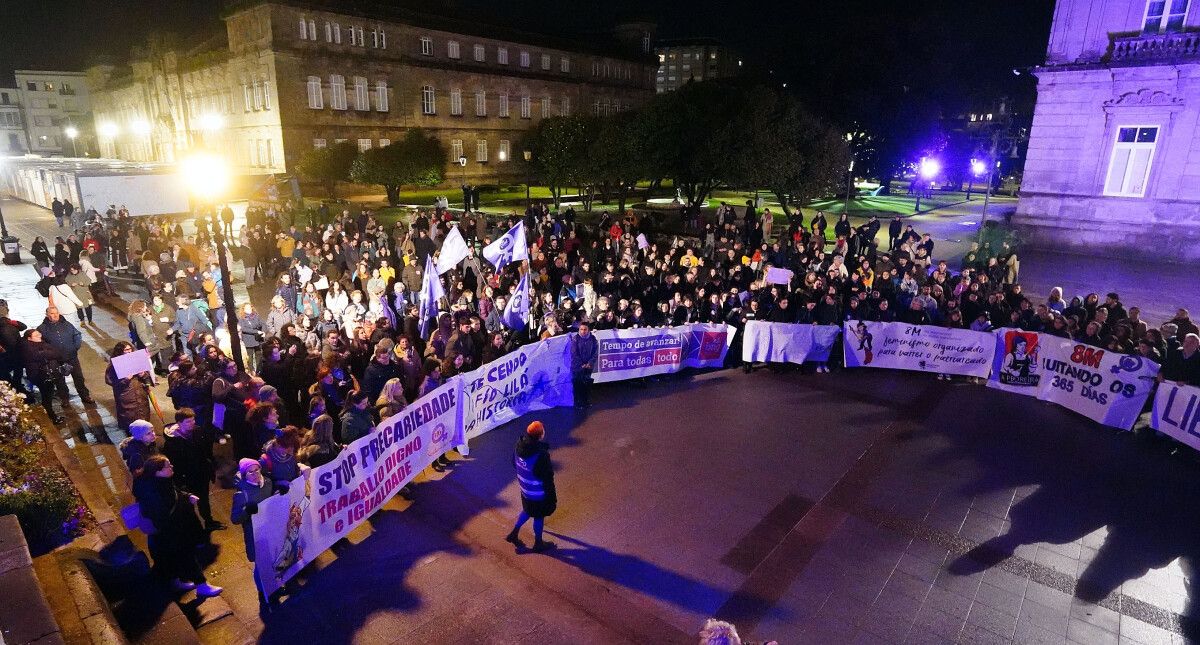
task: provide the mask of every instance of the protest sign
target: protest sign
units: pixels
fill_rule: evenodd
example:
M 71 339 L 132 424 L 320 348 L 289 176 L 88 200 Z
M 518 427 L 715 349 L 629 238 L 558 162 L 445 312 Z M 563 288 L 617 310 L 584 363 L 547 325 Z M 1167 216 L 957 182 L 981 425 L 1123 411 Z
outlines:
M 1153 428 L 1194 449 L 1200 450 L 1200 387 L 1196 387 L 1169 382 L 1164 382 L 1159 385 L 1154 401 L 1151 424 Z
M 837 326 L 825 325 L 774 323 L 762 321 L 748 321 L 744 332 L 742 360 L 750 362 L 760 361 L 802 363 L 809 361 L 827 362 L 831 350 L 841 329 Z
M 466 439 L 478 436 L 500 425 L 533 411 L 559 406 L 569 406 L 574 404 L 567 350 L 568 336 L 558 336 L 522 347 L 494 361 L 462 375 L 464 392 L 462 413 L 463 435 Z
M 1106 425 L 1129 430 L 1139 414 L 1150 392 L 1159 369 L 1157 364 L 1142 357 L 1117 353 L 1076 342 L 1066 341 L 1045 346 L 1041 353 L 1042 375 L 1038 393 L 1038 399 L 1053 402 Z
M 273 593 L 316 557 L 367 519 L 420 472 L 454 445 L 462 382 L 454 378 L 394 415 L 384 420 L 370 433 L 347 446 L 334 461 L 313 470 L 293 481 L 287 494 L 273 496 L 260 504 L 258 512 L 252 516 L 256 559 L 256 573 L 265 595 Z
M 987 385 L 992 388 L 1032 396 L 1038 396 L 1043 373 L 1039 358 L 1048 350 L 1046 345 L 1057 345 L 1070 341 L 1056 337 L 1018 329 L 1004 328 L 994 331 L 996 342 L 992 373 Z
M 691 324 L 664 328 L 612 329 L 593 332 L 599 343 L 598 363 L 593 374 L 593 382 L 608 382 L 674 372 L 689 367 L 722 367 L 734 330 L 725 324 Z
M 844 350 L 846 367 L 871 367 L 910 370 L 966 376 L 988 377 L 995 350 L 995 339 L 993 334 L 968 330 L 919 325 L 857 321 L 845 322 Z
M 767 283 L 772 284 L 782 284 L 786 285 L 790 283 L 794 275 L 792 271 L 784 268 L 771 267 L 767 269 L 765 278 Z
M 118 379 L 125 378 L 145 372 L 151 372 L 154 368 L 146 348 L 135 351 L 113 357 L 112 364 L 115 373 Z

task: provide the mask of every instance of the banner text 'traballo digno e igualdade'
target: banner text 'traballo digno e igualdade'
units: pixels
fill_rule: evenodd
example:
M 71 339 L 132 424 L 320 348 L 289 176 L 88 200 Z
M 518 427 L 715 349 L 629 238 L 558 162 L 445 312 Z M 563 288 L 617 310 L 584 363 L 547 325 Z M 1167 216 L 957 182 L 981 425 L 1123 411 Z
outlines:
M 288 492 L 263 501 L 253 519 L 257 574 L 264 593 L 273 593 L 316 557 L 372 515 L 417 474 L 454 446 L 466 452 L 466 441 L 533 411 L 574 404 L 567 336 L 559 336 L 521 347 L 486 365 L 448 379 L 446 383 L 377 425 L 372 433 L 348 445 L 333 462 L 310 471 L 293 482 Z M 726 325 L 687 325 L 669 328 L 597 332 L 598 341 L 620 335 L 644 339 L 652 351 L 675 348 L 670 357 L 656 356 L 648 367 L 630 362 L 623 368 L 610 370 L 608 381 L 678 371 L 686 367 L 721 366 L 731 335 Z

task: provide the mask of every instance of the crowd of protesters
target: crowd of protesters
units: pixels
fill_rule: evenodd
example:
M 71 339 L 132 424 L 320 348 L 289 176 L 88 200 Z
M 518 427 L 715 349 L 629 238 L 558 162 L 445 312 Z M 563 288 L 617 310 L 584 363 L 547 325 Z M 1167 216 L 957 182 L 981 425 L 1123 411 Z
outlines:
M 221 591 L 206 584 L 187 546 L 223 525 L 212 516 L 207 492 L 215 472 L 214 443 L 238 465 L 232 519 L 246 530 L 247 557 L 254 558 L 250 518 L 264 498 L 283 489 L 304 470 L 329 462 L 347 445 L 447 378 L 489 362 L 524 344 L 565 333 L 589 343 L 588 331 L 711 322 L 743 327 L 747 320 L 835 325 L 852 320 L 895 321 L 979 330 L 1010 326 L 1067 337 L 1115 351 L 1139 354 L 1162 364 L 1162 379 L 1200 385 L 1200 337 L 1186 310 L 1156 329 L 1114 293 L 1067 298 L 1056 288 L 1043 303 L 1021 292 L 1017 251 L 1005 242 L 977 244 L 953 267 L 935 255 L 935 241 L 898 217 L 884 224 L 874 217 L 856 227 L 846 218 L 818 213 L 808 220 L 798 211 L 781 218 L 750 203 L 737 209 L 724 203 L 709 220 L 687 218 L 681 235 L 662 234 L 659 214 L 604 214 L 585 225 L 570 207 L 556 212 L 541 204 L 499 219 L 445 209 L 416 210 L 388 227 L 368 211 L 317 214 L 251 209 L 245 225 L 234 231 L 231 209 L 189 223 L 165 218 L 129 218 L 123 209 L 87 213 L 74 233 L 49 246 L 39 238 L 32 248 L 41 276 L 38 288 L 48 299 L 47 319 L 35 330 L 25 330 L 0 307 L 0 345 L 4 377 L 18 384 L 23 366 L 52 417 L 59 418 L 50 404 L 70 373 L 85 404 L 90 401 L 78 363 L 79 329 L 64 318 L 73 313 L 81 326 L 89 323 L 94 295 L 111 291 L 107 271 L 129 269 L 144 280 L 145 292 L 128 306 L 129 339 L 112 348 L 113 357 L 145 347 L 153 359 L 154 371 L 120 378 L 110 365 L 105 381 L 113 387 L 118 425 L 132 436 L 120 447 L 135 478 L 134 493 L 156 530 L 151 552 L 182 590 L 198 584 L 207 595 Z M 244 349 L 244 370 L 230 356 L 222 290 L 225 279 L 212 239 L 219 232 L 228 236 L 227 266 L 241 266 L 251 294 L 270 297 L 266 312 L 248 302 L 238 303 L 237 333 Z M 424 321 L 418 301 L 427 259 L 435 257 L 453 226 L 468 245 L 468 256 L 442 277 L 446 295 L 435 318 Z M 481 256 L 482 248 L 517 224 L 523 224 L 530 258 L 498 270 Z M 160 451 L 150 420 L 162 417 L 153 398 L 154 376 L 165 377 L 176 414 Z M 524 271 L 531 277 L 530 312 L 518 326 L 502 315 Z M 773 285 L 765 279 L 768 268 L 788 269 L 793 278 Z M 741 364 L 740 333 L 729 353 L 729 365 Z M 592 363 L 581 359 L 576 381 L 586 381 Z M 186 511 L 199 519 L 182 527 L 173 518 Z M 440 472 L 453 461 L 443 457 L 432 466 Z

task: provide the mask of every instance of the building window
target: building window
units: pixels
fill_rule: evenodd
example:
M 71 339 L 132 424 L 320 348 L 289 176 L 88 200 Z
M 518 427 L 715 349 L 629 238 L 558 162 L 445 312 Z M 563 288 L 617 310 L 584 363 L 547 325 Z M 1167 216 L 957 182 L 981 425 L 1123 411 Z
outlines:
M 422 55 L 431 56 L 433 53 L 433 48 L 432 39 L 428 37 L 421 37 L 420 40 L 420 52 Z
M 386 138 L 382 138 L 380 139 L 379 140 L 379 147 L 382 148 L 387 146 L 391 144 L 391 143 L 390 139 Z
M 367 80 L 363 77 L 354 77 L 354 86 L 355 110 L 365 111 L 370 109 L 369 94 Z
M 561 108 L 560 112 L 562 116 L 570 116 L 570 98 L 567 96 L 563 96 L 561 100 Z
M 551 115 L 551 101 L 549 97 L 542 97 L 540 102 L 541 106 L 541 118 L 549 118 Z
M 451 161 L 455 162 L 463 156 L 463 141 L 460 139 L 451 139 Z
M 314 149 L 322 149 L 327 147 L 327 143 L 326 139 L 322 138 L 314 138 L 312 144 Z
M 1147 34 L 1160 33 L 1172 33 L 1181 31 L 1183 26 L 1188 8 L 1189 0 L 1149 0 L 1147 4 L 1143 32 Z
M 487 139 L 478 139 L 476 147 L 476 161 L 480 163 L 486 163 L 488 160 Z
M 422 89 L 422 113 L 426 115 L 432 115 L 436 114 L 436 100 L 434 87 L 430 85 L 425 85 Z
M 479 117 L 487 117 L 486 91 L 479 89 L 481 90 L 476 90 L 474 99 L 475 101 L 475 114 Z
M 649 31 L 643 33 L 642 42 L 642 51 L 645 53 L 649 53 L 651 48 L 651 36 Z
M 372 148 L 373 139 L 367 138 L 360 138 L 357 142 L 357 146 L 360 153 L 365 152 Z
M 372 39 L 372 47 L 377 48 L 385 48 L 385 37 L 381 29 L 377 27 L 373 27 L 371 31 Z
M 521 97 L 521 117 L 526 119 L 531 118 L 531 98 L 527 95 Z
M 1155 126 L 1130 126 L 1119 128 L 1111 156 L 1109 168 L 1104 190 L 1104 194 L 1110 196 L 1141 197 L 1145 195 L 1159 128 Z
M 503 65 L 508 65 L 508 49 L 505 47 L 501 47 L 497 49 L 497 63 Z
M 485 46 L 481 44 L 476 44 L 473 49 L 474 51 L 474 60 L 478 62 L 484 62 L 486 59 L 486 55 Z
M 36 83 L 37 82 L 27 82 L 27 90 L 32 91 L 38 91 L 38 87 Z
M 564 73 L 570 73 L 570 59 L 566 57 L 562 57 L 560 60 L 560 71 Z
M 309 40 L 308 36 L 307 19 L 301 18 L 299 22 L 300 30 L 300 40 Z
M 380 112 L 385 112 L 389 111 L 388 93 L 387 85 L 385 81 L 378 81 L 376 85 L 376 110 Z
M 450 114 L 454 116 L 462 116 L 462 93 L 460 89 L 452 89 L 450 95 Z
M 348 29 L 350 36 L 350 45 L 354 46 L 358 44 L 357 36 L 357 32 L 354 26 L 349 26 Z
M 344 77 L 340 75 L 330 75 L 330 98 L 331 108 L 335 110 L 343 110 L 347 109 L 347 98 Z
M 509 97 L 507 93 L 502 93 L 499 95 L 498 108 L 498 113 L 500 117 L 506 118 L 510 116 L 509 105 Z
M 253 81 L 253 93 L 254 107 L 255 111 L 264 109 L 263 81 Z
M 309 76 L 307 84 L 308 103 L 308 107 L 312 109 L 323 109 L 323 100 L 322 83 L 320 78 L 316 76 Z
M 247 83 L 242 83 L 243 93 L 243 105 L 245 113 L 253 110 L 253 100 L 251 86 Z
M 449 41 L 447 44 L 447 54 L 449 58 L 456 59 L 460 59 L 460 49 L 458 41 Z
M 520 66 L 524 68 L 528 68 L 530 64 L 530 57 L 528 51 L 521 51 L 519 55 L 519 62 Z
M 270 84 L 268 80 L 261 80 L 260 85 L 262 90 L 263 102 L 263 110 L 271 110 L 271 103 Z
M 324 24 L 325 35 L 325 39 L 327 43 L 332 43 L 334 39 L 333 32 L 334 34 L 334 26 L 330 22 L 326 21 Z
M 551 67 L 551 59 L 550 55 L 546 54 L 541 54 L 541 68 L 544 70 L 549 70 Z
M 502 162 L 506 162 L 511 159 L 510 144 L 510 140 L 500 140 L 499 145 L 499 160 Z

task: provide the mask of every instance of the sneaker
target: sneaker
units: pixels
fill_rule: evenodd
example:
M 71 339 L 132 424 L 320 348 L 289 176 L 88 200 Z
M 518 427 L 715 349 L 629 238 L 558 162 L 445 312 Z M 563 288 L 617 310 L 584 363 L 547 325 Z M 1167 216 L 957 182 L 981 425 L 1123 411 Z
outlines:
M 196 584 L 191 582 L 179 579 L 174 579 L 171 584 L 172 588 L 177 591 L 184 592 L 189 591 L 196 588 Z
M 211 585 L 206 582 L 195 587 L 197 595 L 205 598 L 218 596 L 223 592 L 223 588 Z

